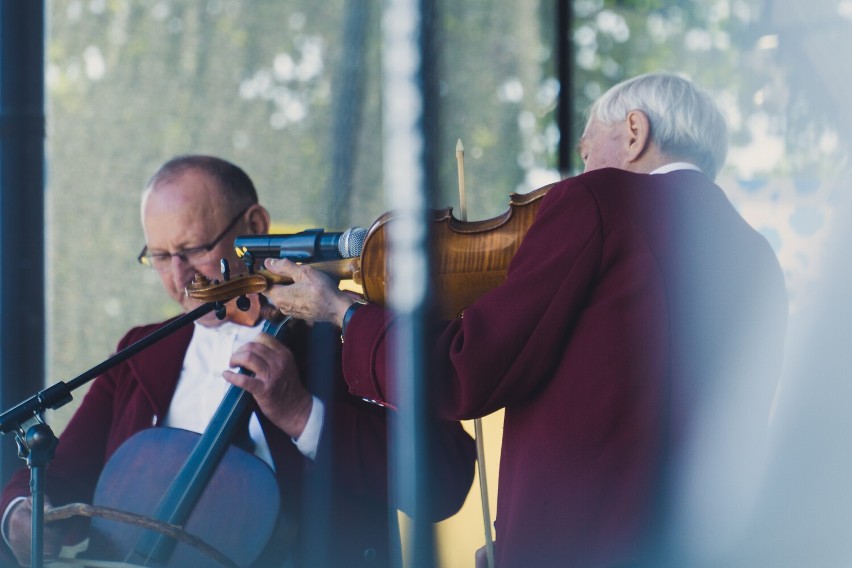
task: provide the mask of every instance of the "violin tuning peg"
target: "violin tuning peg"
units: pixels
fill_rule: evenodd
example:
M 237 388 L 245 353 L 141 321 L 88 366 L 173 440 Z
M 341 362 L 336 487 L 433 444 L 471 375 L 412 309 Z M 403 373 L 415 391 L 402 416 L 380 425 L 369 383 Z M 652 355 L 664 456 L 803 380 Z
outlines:
M 217 302 L 217 305 L 215 309 L 216 318 L 223 321 L 226 316 L 226 308 L 225 304 L 221 302 Z
M 223 258 L 220 261 L 220 267 L 224 282 L 230 280 L 230 269 L 229 264 L 227 259 Z
M 247 296 L 243 295 L 237 298 L 236 305 L 238 309 L 245 312 L 250 308 L 251 302 Z

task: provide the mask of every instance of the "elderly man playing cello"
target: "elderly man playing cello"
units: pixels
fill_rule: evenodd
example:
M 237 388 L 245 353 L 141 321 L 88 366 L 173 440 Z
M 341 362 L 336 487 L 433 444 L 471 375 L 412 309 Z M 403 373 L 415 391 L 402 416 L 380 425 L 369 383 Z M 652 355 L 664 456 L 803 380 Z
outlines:
M 462 317 L 444 323 L 430 343 L 434 374 L 428 381 L 440 416 L 450 419 L 478 417 L 504 407 L 505 415 L 496 518 L 496 565 L 500 568 L 683 566 L 722 566 L 756 485 L 774 386 L 779 375 L 787 310 L 784 278 L 769 243 L 742 219 L 713 180 L 726 159 L 726 122 L 709 97 L 683 77 L 653 73 L 617 84 L 595 103 L 579 146 L 586 172 L 556 184 L 547 193 L 510 266 L 506 280 L 465 309 Z M 344 328 L 343 375 L 352 394 L 383 401 L 394 394 L 390 345 L 394 320 L 381 306 L 356 304 L 316 270 L 282 260 L 267 260 L 267 269 L 295 283 L 270 288 L 265 295 L 285 313 L 310 321 L 328 321 Z M 677 533 L 699 525 L 702 531 Z
M 392 521 L 393 500 L 388 498 L 386 421 L 387 410 L 347 395 L 340 379 L 327 386 L 311 368 L 312 362 L 326 361 L 331 374 L 339 373 L 339 339 L 331 341 L 331 353 L 316 354 L 313 337 L 322 335 L 322 326 L 303 326 L 284 345 L 260 332 L 262 312 L 256 295 L 247 311 L 237 310 L 230 301 L 224 322 L 211 314 L 171 335 L 97 378 L 61 437 L 57 452 L 47 471 L 47 498 L 53 506 L 73 502 L 90 503 L 99 475 L 118 448 L 133 435 L 148 428 L 166 426 L 194 431 L 203 431 L 229 384 L 238 376 L 229 369 L 239 366 L 254 373 L 254 377 L 240 376 L 258 406 L 248 427 L 256 453 L 272 465 L 281 490 L 281 507 L 297 531 L 287 530 L 288 543 L 274 542 L 257 566 L 390 566 L 393 562 Z M 221 257 L 237 262 L 232 245 L 235 235 L 267 233 L 270 215 L 258 202 L 253 183 L 239 167 L 216 157 L 190 155 L 177 157 L 163 165 L 146 186 L 142 201 L 142 221 L 146 242 L 138 260 L 157 271 L 166 293 L 188 312 L 199 304 L 183 292 L 196 273 L 218 278 Z M 434 474 L 445 490 L 434 502 L 430 513 L 435 520 L 449 516 L 462 506 L 473 477 L 473 442 L 458 423 L 445 422 L 439 425 Z M 29 556 L 31 511 L 26 470 L 18 472 L 3 492 L 3 534 L 7 547 L 4 554 L 26 564 Z M 162 327 L 163 323 L 132 328 L 118 345 L 120 349 Z M 46 528 L 45 554 L 55 555 L 65 535 L 57 527 Z M 319 510 L 327 516 L 310 524 L 299 523 Z

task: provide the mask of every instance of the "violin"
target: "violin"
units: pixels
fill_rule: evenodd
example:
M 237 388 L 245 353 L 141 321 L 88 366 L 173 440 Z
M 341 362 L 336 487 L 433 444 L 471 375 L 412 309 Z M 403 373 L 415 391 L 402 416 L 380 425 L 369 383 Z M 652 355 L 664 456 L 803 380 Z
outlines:
M 534 220 L 543 197 L 554 184 L 550 184 L 526 194 L 511 194 L 508 210 L 494 218 L 472 222 L 462 221 L 452 216 L 452 207 L 430 212 L 434 249 L 434 291 L 438 302 L 438 316 L 448 319 L 457 317 L 479 297 L 504 281 L 511 261 L 526 233 Z M 387 298 L 388 272 L 388 227 L 393 218 L 393 213 L 384 213 L 370 226 L 360 256 L 356 258 L 311 263 L 312 267 L 338 279 L 350 279 L 362 288 L 362 293 L 367 302 L 385 305 Z M 245 294 L 260 293 L 274 285 L 292 283 L 292 281 L 261 269 L 252 273 L 233 277 L 229 281 L 220 283 L 199 277 L 186 287 L 187 296 L 204 301 L 226 301 Z

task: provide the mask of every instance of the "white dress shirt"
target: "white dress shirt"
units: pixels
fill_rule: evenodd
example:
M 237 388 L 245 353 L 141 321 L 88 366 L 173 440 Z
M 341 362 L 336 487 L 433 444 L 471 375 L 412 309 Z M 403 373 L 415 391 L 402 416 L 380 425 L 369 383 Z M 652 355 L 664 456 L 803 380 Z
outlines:
M 171 404 L 163 425 L 198 432 L 203 432 L 222 400 L 230 385 L 222 376 L 226 369 L 237 370 L 228 365 L 232 353 L 255 338 L 260 333 L 262 325 L 248 327 L 226 322 L 216 327 L 207 327 L 196 323 L 194 332 L 185 356 L 181 373 Z M 311 459 L 315 458 L 324 416 L 323 403 L 313 396 L 312 410 L 305 429 L 299 438 L 293 440 L 300 452 Z M 249 425 L 249 433 L 255 445 L 255 453 L 272 466 L 271 455 L 256 415 L 252 415 Z
M 702 171 L 699 167 L 691 163 L 687 162 L 672 162 L 664 165 L 650 172 L 649 175 L 659 174 L 663 174 L 675 171 L 682 170 L 689 170 Z

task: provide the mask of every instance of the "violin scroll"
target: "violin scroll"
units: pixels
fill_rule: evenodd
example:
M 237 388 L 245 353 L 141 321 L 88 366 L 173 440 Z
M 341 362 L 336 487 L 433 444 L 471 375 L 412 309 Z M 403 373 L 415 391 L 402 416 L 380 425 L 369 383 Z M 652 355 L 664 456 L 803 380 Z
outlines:
M 196 274 L 193 280 L 185 289 L 186 296 L 205 302 L 225 302 L 238 297 L 262 292 L 275 283 L 273 279 L 280 278 L 265 271 L 259 271 L 253 274 L 246 274 L 235 276 L 223 282 L 215 279 L 211 280 L 202 274 Z
M 226 302 L 232 299 L 251 294 L 261 293 L 271 286 L 278 284 L 285 285 L 292 284 L 293 280 L 272 273 L 264 269 L 260 269 L 248 274 L 235 275 L 224 281 L 211 280 L 202 274 L 196 274 L 192 282 L 185 287 L 185 296 L 205 302 Z M 358 259 L 341 259 L 341 260 L 313 263 L 312 267 L 334 278 L 340 279 L 351 278 L 356 269 Z

